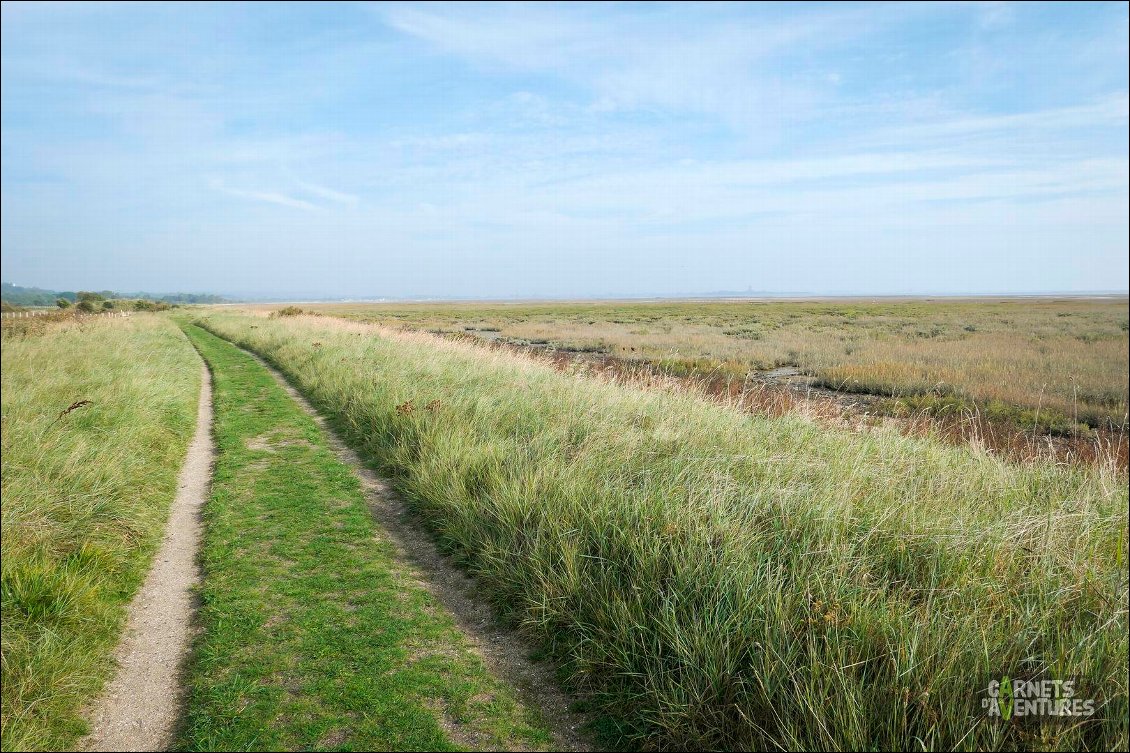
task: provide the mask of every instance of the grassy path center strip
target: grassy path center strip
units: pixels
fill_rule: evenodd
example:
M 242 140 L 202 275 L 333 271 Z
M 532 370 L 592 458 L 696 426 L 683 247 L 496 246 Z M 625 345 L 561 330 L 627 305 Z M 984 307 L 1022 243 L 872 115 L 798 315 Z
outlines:
M 251 355 L 193 325 L 184 329 L 213 369 L 217 458 L 210 504 L 206 507 L 201 618 L 203 630 L 188 679 L 190 694 L 182 743 L 189 749 L 447 750 L 469 748 L 537 749 L 551 745 L 550 735 L 502 682 L 490 674 L 443 609 L 393 558 L 390 544 L 375 528 L 356 474 L 336 458 L 318 426 Z

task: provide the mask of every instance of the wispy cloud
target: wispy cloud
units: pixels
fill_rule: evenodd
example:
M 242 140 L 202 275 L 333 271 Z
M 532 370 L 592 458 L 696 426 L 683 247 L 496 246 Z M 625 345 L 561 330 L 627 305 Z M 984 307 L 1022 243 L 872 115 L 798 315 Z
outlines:
M 269 203 L 309 211 L 313 211 L 319 209 L 316 205 L 307 201 L 276 192 L 248 190 L 229 187 L 224 185 L 222 181 L 214 180 L 209 184 L 212 189 L 226 195 L 249 200 Z
M 336 203 L 352 205 L 356 204 L 360 201 L 358 196 L 342 192 L 318 185 L 298 180 L 297 185 L 299 189 L 307 193 Z
M 896 128 L 879 128 L 870 135 L 870 141 L 898 141 L 904 143 L 915 143 L 926 146 L 939 139 L 948 138 L 969 139 L 976 136 L 1006 133 L 1022 134 L 1026 136 L 1076 129 L 1125 127 L 1130 119 L 1130 101 L 1124 91 L 1101 98 L 1099 101 L 1078 105 L 987 116 L 953 116 L 937 119 L 933 122 L 903 124 Z
M 743 129 L 765 128 L 813 113 L 824 90 L 834 88 L 841 79 L 832 62 L 809 63 L 824 50 L 834 49 L 919 11 L 906 7 L 889 6 L 882 11 L 860 6 L 788 9 L 773 15 L 748 12 L 749 8 L 720 5 L 693 10 L 680 5 L 654 6 L 647 15 L 607 8 L 568 7 L 549 4 L 505 4 L 475 7 L 395 5 L 380 6 L 380 13 L 389 25 L 442 51 L 468 60 L 477 65 L 551 74 L 588 89 L 594 108 L 607 112 L 657 109 L 716 115 Z

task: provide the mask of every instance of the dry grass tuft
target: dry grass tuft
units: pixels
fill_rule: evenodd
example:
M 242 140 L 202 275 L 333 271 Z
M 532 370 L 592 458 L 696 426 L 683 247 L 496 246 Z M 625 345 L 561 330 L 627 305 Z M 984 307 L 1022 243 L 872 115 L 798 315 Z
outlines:
M 76 410 L 89 405 L 93 405 L 93 402 L 89 400 L 84 399 L 75 402 L 59 413 L 56 419 L 52 423 L 52 425 L 71 413 Z

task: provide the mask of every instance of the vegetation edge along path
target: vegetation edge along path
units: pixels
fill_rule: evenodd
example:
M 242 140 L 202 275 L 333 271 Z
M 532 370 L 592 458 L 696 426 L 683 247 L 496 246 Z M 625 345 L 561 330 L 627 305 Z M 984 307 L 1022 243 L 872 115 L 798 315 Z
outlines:
M 201 537 L 201 512 L 209 491 L 214 451 L 212 436 L 212 394 L 210 374 L 203 361 L 196 429 L 178 478 L 177 489 L 163 538 L 144 583 L 129 605 L 127 624 L 113 656 L 120 669 L 101 693 L 90 716 L 91 731 L 81 744 L 81 749 L 100 751 L 169 750 L 182 706 L 184 691 L 181 681 L 181 668 L 189 648 L 193 625 L 195 590 L 201 579 L 197 559 Z
M 353 461 L 318 416 L 254 355 L 201 328 L 181 322 L 187 334 L 212 367 L 215 391 L 215 429 L 219 453 L 206 522 L 200 635 L 189 677 L 190 694 L 181 746 L 187 749 L 574 749 L 586 747 L 576 730 L 558 722 L 568 711 L 538 703 L 491 659 L 502 641 L 448 608 L 447 589 L 436 588 L 404 554 L 420 542 L 408 543 L 369 511 L 385 503 L 379 481 Z
M 0 750 L 75 750 L 90 730 L 90 710 L 117 670 L 113 658 L 129 616 L 128 609 L 151 568 L 166 531 L 180 473 L 197 425 L 202 361 L 182 331 L 167 317 L 139 313 L 133 317 L 44 322 L 30 331 L 3 326 L 3 376 L 2 585 L 2 654 Z

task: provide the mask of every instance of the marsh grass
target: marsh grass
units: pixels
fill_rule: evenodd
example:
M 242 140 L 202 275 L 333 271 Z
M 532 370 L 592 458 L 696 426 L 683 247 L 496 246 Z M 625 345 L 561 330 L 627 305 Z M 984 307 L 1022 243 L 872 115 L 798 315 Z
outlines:
M 177 474 L 195 425 L 200 363 L 184 336 L 169 321 L 149 315 L 126 319 L 38 322 L 35 330 L 22 329 L 3 343 L 2 618 L 3 750 L 62 749 L 73 746 L 86 727 L 79 712 L 111 672 L 109 655 L 118 638 L 128 601 L 142 579 L 160 537 L 175 490 Z
M 670 368 L 665 364 L 601 354 L 594 357 L 557 349 L 532 350 L 524 345 L 495 340 L 484 344 L 529 356 L 533 351 L 538 359 L 566 373 L 586 375 L 631 386 L 688 392 L 759 416 L 777 417 L 792 411 L 837 428 L 863 432 L 884 424 L 909 436 L 932 437 L 963 446 L 972 446 L 1013 462 L 1067 464 L 1093 466 L 1124 475 L 1130 465 L 1130 436 L 1126 422 L 1116 427 L 1104 423 L 1098 429 L 1049 409 L 1019 407 L 996 400 L 978 402 L 966 398 L 933 394 L 886 398 L 869 395 L 861 401 L 857 394 L 816 389 L 809 384 L 780 384 L 750 376 L 726 363 L 715 368 Z M 484 343 L 463 333 L 442 333 L 442 337 Z
M 323 304 L 312 307 L 318 312 L 389 325 L 440 331 L 492 332 L 512 342 L 539 343 L 656 363 L 677 376 L 727 372 L 741 377 L 749 372 L 793 365 L 816 377 L 818 384 L 835 389 L 891 397 L 948 394 L 977 404 L 993 402 L 1054 413 L 1092 426 L 1125 424 L 1127 409 L 1128 308 L 1126 298 L 1109 300 L 1057 299 L 842 301 L 719 301 L 492 304 Z
M 352 441 L 390 477 L 442 543 L 479 578 L 500 609 L 563 660 L 568 680 L 603 715 L 602 730 L 620 747 L 774 749 L 1124 749 L 1127 745 L 1127 490 L 1124 476 L 1102 470 L 1010 464 L 973 449 L 881 430 L 860 434 L 829 428 L 795 411 L 773 418 L 749 415 L 685 391 L 649 389 L 555 370 L 542 361 L 472 344 L 322 318 L 271 320 L 229 314 L 207 316 L 205 326 L 269 358 L 347 431 Z M 990 679 L 1078 677 L 1081 696 L 1096 698 L 1098 714 L 1073 724 L 1005 725 L 985 717 L 979 702 Z

